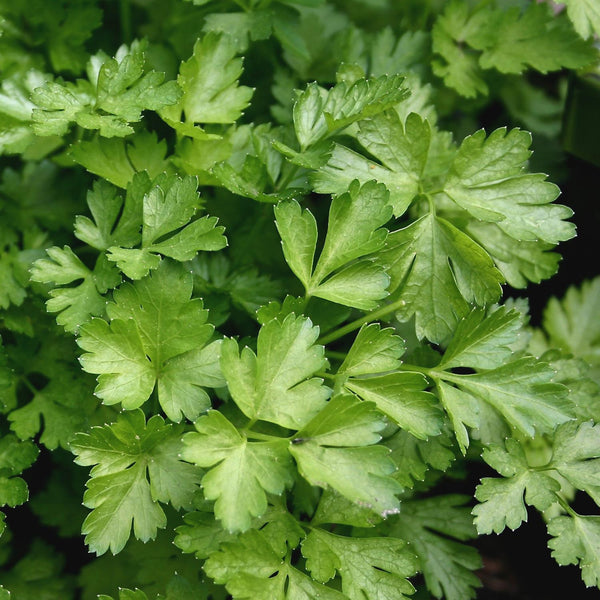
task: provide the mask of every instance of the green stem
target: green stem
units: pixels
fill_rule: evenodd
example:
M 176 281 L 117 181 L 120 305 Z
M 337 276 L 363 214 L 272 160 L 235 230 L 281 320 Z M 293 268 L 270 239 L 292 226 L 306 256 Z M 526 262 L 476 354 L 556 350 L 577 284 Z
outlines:
M 280 437 L 253 431 L 245 430 L 245 434 L 247 438 L 252 439 L 269 442 L 272 441 L 280 441 L 288 438 L 282 438 Z
M 331 373 L 329 373 L 322 371 L 318 371 L 314 374 L 318 377 L 331 380 L 336 380 L 336 375 Z
M 326 335 L 319 339 L 319 343 L 325 345 L 334 341 L 361 327 L 365 324 L 378 320 L 394 312 L 398 309 L 405 305 L 405 301 L 401 299 L 389 304 L 381 307 L 369 313 Z
M 33 384 L 24 376 L 20 377 L 22 383 L 31 391 L 33 395 L 37 395 L 39 392 L 39 390 L 33 386 Z
M 346 359 L 348 353 L 329 350 L 326 350 L 325 355 L 333 359 L 340 360 L 342 361 Z

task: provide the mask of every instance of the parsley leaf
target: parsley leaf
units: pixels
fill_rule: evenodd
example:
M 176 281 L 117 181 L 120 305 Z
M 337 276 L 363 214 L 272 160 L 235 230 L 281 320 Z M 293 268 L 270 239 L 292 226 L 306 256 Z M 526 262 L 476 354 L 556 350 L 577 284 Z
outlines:
M 327 364 L 322 346 L 315 345 L 319 332 L 309 319 L 291 313 L 281 321 L 274 319 L 264 324 L 258 335 L 256 355 L 250 348 L 244 347 L 240 354 L 237 342 L 232 339 L 223 340 L 221 366 L 232 397 L 240 409 L 249 419 L 268 421 L 292 429 L 304 427 L 323 407 L 332 390 L 322 385 L 324 380 L 312 376 L 318 371 L 324 369 Z
M 448 495 L 403 502 L 401 514 L 395 517 L 390 529 L 391 534 L 410 543 L 418 557 L 428 588 L 435 597 L 450 600 L 464 600 L 475 597 L 477 588 L 481 586 L 481 582 L 473 571 L 481 567 L 481 560 L 476 549 L 460 542 L 474 538 L 478 535 L 471 520 L 469 508 L 464 506 L 469 497 L 455 495 Z
M 343 593 L 352 600 L 366 599 L 371 600 L 381 600 L 404 599 L 415 590 L 406 578 L 414 574 L 417 569 L 417 560 L 404 541 L 391 538 L 346 538 L 314 527 L 302 544 L 302 554 L 307 560 L 306 567 L 314 578 L 324 583 L 333 578 L 337 572 L 341 575 Z
M 18 476 L 35 462 L 39 452 L 37 447 L 30 441 L 20 442 L 15 435 L 9 434 L 3 436 L 0 440 L 0 506 L 6 506 L 15 507 L 27 501 L 29 496 L 28 486 L 22 478 Z
M 103 137 L 122 137 L 135 132 L 130 122 L 140 122 L 143 110 L 157 110 L 177 102 L 182 93 L 174 81 L 164 83 L 165 74 L 154 71 L 146 72 L 145 44 L 136 40 L 129 47 L 122 45 L 112 59 L 100 52 L 89 61 L 87 72 L 89 81 L 79 79 L 76 83 L 56 81 L 49 81 L 32 93 L 32 100 L 36 106 L 33 110 L 33 130 L 39 136 L 64 135 L 74 123 L 85 129 L 98 130 Z
M 118 270 L 101 255 L 97 260 L 93 271 L 87 268 L 67 245 L 62 248 L 54 247 L 46 249 L 49 259 L 39 259 L 33 265 L 30 271 L 32 281 L 57 284 L 63 286 L 81 279 L 81 283 L 74 287 L 63 287 L 55 288 L 49 291 L 50 298 L 46 303 L 48 312 L 58 312 L 57 323 L 63 326 L 67 332 L 75 333 L 81 325 L 95 316 L 104 316 L 106 301 L 103 295 L 109 290 L 117 286 L 121 280 Z
M 565 3 L 567 7 L 567 13 L 577 32 L 586 40 L 591 34 L 600 34 L 600 7 L 592 0 L 566 0 Z
M 515 439 L 509 437 L 506 441 L 506 449 L 495 446 L 485 449 L 482 456 L 486 462 L 502 475 L 506 479 L 484 478 L 476 491 L 476 498 L 481 502 L 473 510 L 477 530 L 480 534 L 493 532 L 500 533 L 507 527 L 513 530 L 519 527 L 527 518 L 525 503 L 535 506 L 539 511 L 544 511 L 557 501 L 556 492 L 560 490 L 560 484 L 552 477 L 529 466 L 523 448 Z
M 357 180 L 350 187 L 348 192 L 334 198 L 330 208 L 327 234 L 319 259 L 313 269 L 317 238 L 317 224 L 311 212 L 303 209 L 294 201 L 280 203 L 275 209 L 276 222 L 282 241 L 284 255 L 290 267 L 305 287 L 307 296 L 314 296 L 345 305 L 368 310 L 375 307 L 378 301 L 387 295 L 388 278 L 382 268 L 376 265 L 366 256 L 382 248 L 388 232 L 383 227 L 391 217 L 391 208 L 388 203 L 388 195 L 384 186 L 371 182 L 361 186 Z
M 245 531 L 250 527 L 252 518 L 261 516 L 267 510 L 267 501 L 266 492 L 279 495 L 293 483 L 291 463 L 286 440 L 250 443 L 219 411 L 211 411 L 194 423 L 198 433 L 189 433 L 184 436 L 185 449 L 182 454 L 183 459 L 203 467 L 212 467 L 202 479 L 204 496 L 210 500 L 216 500 L 214 510 L 215 516 L 221 520 L 228 531 Z
M 552 537 L 547 544 L 552 550 L 552 555 L 560 565 L 577 565 L 581 568 L 583 580 L 588 587 L 600 585 L 600 553 L 598 549 L 600 545 L 600 517 L 573 514 L 569 516 L 560 516 L 553 519 L 548 523 L 548 532 Z
M 202 129 L 194 125 L 197 123 L 233 123 L 241 116 L 248 105 L 254 90 L 246 86 L 238 86 L 238 80 L 242 73 L 242 60 L 235 57 L 237 49 L 233 36 L 213 32 L 209 32 L 195 42 L 191 58 L 181 64 L 178 80 L 182 93 L 179 103 L 163 110 L 160 114 L 168 123 L 184 135 L 206 137 Z M 182 111 L 185 120 L 180 123 Z
M 159 528 L 165 528 L 166 517 L 158 502 L 169 502 L 177 509 L 190 506 L 192 498 L 200 481 L 200 473 L 197 468 L 179 460 L 178 455 L 182 451 L 181 428 L 166 424 L 158 414 L 147 421 L 140 410 L 121 414 L 115 424 L 92 428 L 89 433 L 78 433 L 71 443 L 71 449 L 76 455 L 76 463 L 85 466 L 94 465 L 84 498 L 84 505 L 92 509 L 83 524 L 83 532 L 90 550 L 99 555 L 110 549 L 114 555 L 122 549 L 129 538 L 132 525 L 135 537 L 143 541 L 154 539 Z
M 380 438 L 379 432 L 384 428 L 384 422 L 372 403 L 360 401 L 350 396 L 335 396 L 319 414 L 300 431 L 289 448 L 297 463 L 299 471 L 312 485 L 329 486 L 353 502 L 365 506 L 384 516 L 397 512 L 399 504 L 395 496 L 401 488 L 391 477 L 395 467 L 390 459 L 388 448 L 375 444 Z
M 210 400 L 203 387 L 220 387 L 223 383 L 219 368 L 220 340 L 209 343 L 214 327 L 207 323 L 208 312 L 204 310 L 200 299 L 191 300 L 192 278 L 174 265 L 165 262 L 150 276 L 132 284 L 123 284 L 114 294 L 114 302 L 107 304 L 108 323 L 101 319 L 95 319 L 81 327 L 77 343 L 85 352 L 80 358 L 83 369 L 87 372 L 99 375 L 96 393 L 107 405 L 119 403 L 128 410 L 141 406 L 150 396 L 156 385 L 160 404 L 171 421 L 180 421 L 183 414 L 192 420 L 210 406 Z

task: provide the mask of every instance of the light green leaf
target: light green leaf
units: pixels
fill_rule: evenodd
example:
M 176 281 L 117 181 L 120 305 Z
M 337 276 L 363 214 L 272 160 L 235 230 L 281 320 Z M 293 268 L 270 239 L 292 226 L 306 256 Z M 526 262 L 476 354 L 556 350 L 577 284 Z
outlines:
M 155 415 L 147 423 L 141 410 L 121 414 L 115 424 L 92 428 L 89 433 L 78 433 L 71 443 L 71 449 L 76 456 L 75 463 L 85 466 L 93 465 L 84 498 L 84 505 L 92 509 L 84 522 L 82 532 L 90 549 L 100 555 L 110 549 L 114 555 L 122 550 L 130 536 L 132 525 L 135 537 L 145 542 L 155 538 L 158 529 L 166 526 L 166 517 L 158 502 L 169 502 L 176 508 L 190 508 L 192 499 L 199 485 L 201 472 L 194 466 L 182 462 L 178 457 L 183 448 L 181 440 L 182 428 L 165 424 L 161 416 Z
M 493 370 L 466 375 L 444 372 L 442 378 L 457 385 L 460 390 L 490 404 L 506 419 L 509 424 L 531 438 L 536 433 L 548 433 L 553 431 L 556 426 L 570 420 L 574 415 L 574 409 L 567 395 L 567 389 L 563 385 L 552 382 L 555 374 L 548 364 L 531 357 L 523 357 Z
M 440 434 L 443 421 L 443 417 L 436 398 L 432 393 L 424 391 L 428 386 L 428 381 L 422 373 L 400 372 L 361 378 L 354 377 L 347 379 L 343 385 L 345 389 L 357 395 L 362 399 L 376 404 L 379 410 L 388 416 L 401 427 L 420 439 L 425 439 Z
M 476 498 L 481 502 L 471 511 L 475 517 L 475 523 L 479 534 L 500 533 L 507 527 L 514 530 L 520 526 L 523 521 L 527 521 L 527 512 L 525 503 L 534 506 L 541 511 L 548 509 L 558 499 L 556 495 L 561 486 L 554 478 L 529 466 L 522 446 L 512 437 L 506 440 L 506 450 L 497 446 L 492 446 L 484 450 L 482 456 L 486 462 L 502 475 L 506 479 L 483 478 L 476 490 Z
M 314 578 L 324 583 L 333 578 L 338 571 L 342 581 L 342 590 L 346 597 L 352 600 L 398 600 L 408 598 L 415 590 L 407 578 L 415 573 L 418 568 L 416 558 L 403 540 L 391 538 L 347 538 L 313 528 L 302 544 L 302 554 L 307 560 L 306 567 Z
M 546 176 L 542 174 L 531 174 L 524 172 L 525 164 L 530 155 L 531 134 L 516 128 L 507 133 L 506 128 L 499 128 L 486 137 L 483 129 L 466 138 L 459 148 L 443 190 L 451 199 L 477 219 L 495 223 L 505 233 L 517 241 L 540 241 L 553 244 L 570 239 L 575 235 L 575 225 L 564 221 L 572 215 L 572 210 L 564 206 L 552 203 L 560 193 L 558 187 L 546 181 Z
M 585 39 L 594 34 L 600 35 L 600 7 L 595 0 L 564 0 L 567 7 L 567 13 L 577 32 Z
M 158 399 L 167 416 L 173 421 L 180 421 L 183 414 L 192 421 L 211 405 L 204 387 L 219 387 L 224 383 L 218 368 L 220 344 L 216 342 L 207 346 L 214 328 L 207 322 L 208 312 L 204 310 L 200 299 L 192 299 L 192 277 L 175 266 L 165 262 L 153 275 L 132 284 L 125 284 L 114 292 L 114 301 L 106 306 L 110 324 L 98 318 L 82 327 L 77 342 L 85 352 L 80 359 L 84 371 L 99 375 L 96 393 L 107 404 L 120 403 L 128 410 L 142 406 L 158 383 Z
M 36 107 L 33 111 L 33 130 L 38 136 L 64 135 L 74 123 L 87 129 L 97 129 L 103 137 L 123 137 L 135 132 L 129 123 L 141 121 L 143 110 L 157 110 L 176 103 L 182 94 L 175 81 L 164 82 L 165 74 L 146 70 L 144 53 L 147 44 L 134 40 L 129 48 L 123 44 L 112 59 L 101 52 L 91 58 L 87 70 L 89 81 L 79 79 L 76 83 L 50 81 L 33 91 L 32 99 Z
M 161 112 L 161 116 L 172 126 L 180 130 L 185 135 L 196 135 L 194 123 L 233 123 L 243 114 L 243 110 L 248 106 L 254 90 L 246 86 L 240 86 L 238 81 L 243 71 L 241 58 L 236 58 L 237 48 L 233 37 L 215 32 L 209 32 L 196 41 L 191 58 L 181 64 L 177 82 L 183 92 L 180 103 Z M 181 117 L 182 111 L 184 116 L 183 121 Z
M 350 396 L 337 396 L 309 423 L 299 432 L 289 448 L 296 461 L 300 472 L 312 485 L 332 488 L 354 502 L 367 507 L 384 516 L 398 512 L 398 501 L 395 496 L 401 489 L 390 476 L 395 471 L 387 448 L 375 444 L 379 438 L 378 432 L 382 430 L 384 422 L 372 403 L 363 403 Z
M 224 228 L 216 226 L 218 218 L 206 216 L 192 221 L 199 203 L 197 192 L 197 180 L 190 176 L 183 178 L 163 174 L 157 178 L 143 196 L 142 215 L 142 237 L 140 249 L 121 248 L 113 246 L 108 249 L 108 259 L 115 262 L 120 269 L 130 278 L 139 279 L 147 275 L 150 270 L 157 268 L 160 262 L 159 254 L 181 261 L 192 260 L 200 250 L 213 251 L 221 249 L 228 244 L 223 234 Z
M 329 161 L 313 177 L 314 190 L 321 193 L 341 194 L 347 190 L 352 180 L 357 179 L 363 184 L 372 179 L 384 184 L 390 193 L 390 201 L 395 216 L 400 216 L 407 210 L 419 190 L 420 179 L 426 164 L 431 134 L 429 124 L 416 114 L 410 114 L 404 124 L 396 111 L 388 111 L 380 115 L 360 122 L 357 138 L 363 147 L 381 163 L 376 163 L 340 145 L 336 145 Z
M 96 137 L 90 141 L 81 141 L 71 147 L 69 154 L 75 161 L 92 173 L 99 176 L 117 186 L 125 189 L 132 180 L 136 172 L 146 170 L 152 179 L 168 169 L 168 164 L 166 160 L 167 147 L 165 141 L 158 141 L 156 134 L 146 131 L 142 131 L 126 139 Z
M 185 447 L 181 457 L 202 467 L 212 467 L 202 479 L 204 495 L 208 500 L 216 500 L 214 508 L 215 516 L 221 520 L 225 528 L 231 532 L 244 531 L 250 528 L 253 517 L 261 516 L 267 509 L 266 492 L 279 495 L 293 483 L 290 458 L 286 448 L 287 442 L 283 439 L 279 442 L 249 442 L 219 411 L 211 411 L 194 423 L 198 433 L 189 433 L 184 436 Z
M 327 364 L 322 346 L 315 345 L 319 332 L 309 319 L 301 316 L 297 317 L 292 313 L 281 321 L 275 319 L 267 322 L 258 333 L 257 354 L 247 347 L 240 352 L 237 343 L 234 339 L 225 339 L 222 349 L 221 366 L 231 394 L 235 402 L 248 418 L 268 421 L 293 429 L 299 429 L 320 411 L 332 391 L 323 385 L 322 379 L 313 377 L 314 373 L 325 368 Z
M 343 374 L 349 377 L 379 373 L 396 370 L 401 364 L 400 357 L 404 354 L 405 348 L 404 340 L 395 334 L 395 330 L 391 328 L 381 329 L 380 323 L 373 323 L 362 326 L 338 371 L 338 375 Z
M 523 327 L 523 315 L 516 309 L 510 310 L 504 307 L 500 307 L 487 315 L 482 309 L 475 309 L 459 322 L 454 334 L 443 356 L 439 367 L 446 369 L 457 367 L 470 367 L 476 369 L 491 369 L 499 367 L 509 359 L 513 352 L 512 346 L 517 343 Z
M 307 209 L 303 210 L 295 199 L 287 202 L 281 202 L 275 208 L 276 225 L 280 235 L 285 259 L 292 271 L 307 288 L 311 278 L 318 234 L 317 223 L 311 212 Z

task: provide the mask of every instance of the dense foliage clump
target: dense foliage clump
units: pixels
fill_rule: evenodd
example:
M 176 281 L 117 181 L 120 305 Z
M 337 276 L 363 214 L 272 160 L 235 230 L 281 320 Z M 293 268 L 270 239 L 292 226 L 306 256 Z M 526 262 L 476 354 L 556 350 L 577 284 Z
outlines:
M 575 237 L 577 219 L 545 172 L 560 173 L 560 131 L 568 78 L 599 71 L 600 14 L 594 2 L 571 0 L 562 13 L 534 1 L 250 0 L 1 0 L 0 5 L 0 335 L 0 599 L 198 600 L 204 598 L 393 600 L 411 597 L 465 600 L 476 597 L 481 559 L 471 539 L 518 528 L 536 508 L 547 525 L 549 552 L 540 538 L 539 553 L 550 552 L 559 565 L 579 564 L 585 586 L 600 587 L 600 515 L 583 513 L 575 499 L 587 494 L 591 506 L 600 503 L 600 279 L 587 280 L 530 321 L 527 293 L 559 270 L 559 244 Z M 485 472 L 475 490 L 449 485 Z

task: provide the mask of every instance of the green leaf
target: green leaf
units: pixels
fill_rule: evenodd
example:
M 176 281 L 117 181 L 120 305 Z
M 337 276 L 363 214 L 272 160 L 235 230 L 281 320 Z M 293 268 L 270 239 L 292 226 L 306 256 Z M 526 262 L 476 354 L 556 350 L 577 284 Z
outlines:
M 378 262 L 384 265 L 391 278 L 390 293 L 400 286 L 401 298 L 406 303 L 396 314 L 401 321 L 409 320 L 415 314 L 417 335 L 438 343 L 448 338 L 455 328 L 459 318 L 467 314 L 470 302 L 482 306 L 498 301 L 501 293 L 502 275 L 494 266 L 488 254 L 468 236 L 444 219 L 430 214 L 422 217 L 405 228 L 391 233 L 383 251 L 379 253 Z
M 448 495 L 404 502 L 401 514 L 395 517 L 390 529 L 392 535 L 408 542 L 418 556 L 428 589 L 435 597 L 450 600 L 467 600 L 476 596 L 476 588 L 481 587 L 481 582 L 474 572 L 481 567 L 482 562 L 476 549 L 460 542 L 475 538 L 477 534 L 471 518 L 469 508 L 465 505 L 469 499 L 467 496 Z
M 548 532 L 552 537 L 547 546 L 552 549 L 552 555 L 560 565 L 577 565 L 581 568 L 583 580 L 588 587 L 600 586 L 600 525 L 600 517 L 592 516 L 581 516 L 573 513 L 571 516 L 560 516 L 553 519 L 548 523 Z
M 506 440 L 506 450 L 495 445 L 485 449 L 482 456 L 486 462 L 502 475 L 506 479 L 483 478 L 476 490 L 476 497 L 480 502 L 472 511 L 475 516 L 475 523 L 479 534 L 500 533 L 507 527 L 514 530 L 520 526 L 523 521 L 527 521 L 527 512 L 525 504 L 531 505 L 542 511 L 547 509 L 559 499 L 556 495 L 561 486 L 554 478 L 529 466 L 522 446 L 512 437 Z
M 182 456 L 185 460 L 206 468 L 212 467 L 202 479 L 204 496 L 210 500 L 216 500 L 214 508 L 215 516 L 221 520 L 225 528 L 230 532 L 245 531 L 251 526 L 252 518 L 261 516 L 267 509 L 267 493 L 280 495 L 293 483 L 290 458 L 285 440 L 269 442 L 249 442 L 219 411 L 211 411 L 206 415 L 197 420 L 195 426 L 198 433 L 189 433 L 184 436 L 185 447 Z
M 92 141 L 81 141 L 71 147 L 68 155 L 76 162 L 92 173 L 99 176 L 117 186 L 125 189 L 132 180 L 136 172 L 146 170 L 152 179 L 168 169 L 168 164 L 166 160 L 167 147 L 165 141 L 158 141 L 156 134 L 146 131 L 142 131 L 130 137 L 126 140 L 117 138 L 104 138 L 97 135 Z
M 493 370 L 467 375 L 463 375 L 445 372 L 442 376 L 444 380 L 454 383 L 460 390 L 491 405 L 506 419 L 509 424 L 531 438 L 536 432 L 549 433 L 558 425 L 570 420 L 574 415 L 574 409 L 568 397 L 564 385 L 552 382 L 555 374 L 548 364 L 531 357 L 522 357 Z
M 105 315 L 106 301 L 103 295 L 110 289 L 115 287 L 122 281 L 118 270 L 101 255 L 98 259 L 93 271 L 85 266 L 68 245 L 61 248 L 57 247 L 50 247 L 46 251 L 50 259 L 38 259 L 33 265 L 30 271 L 32 280 L 47 283 L 53 283 L 63 286 L 81 279 L 81 283 L 75 287 L 61 287 L 50 290 L 49 294 L 51 298 L 46 302 L 48 312 L 59 313 L 55 321 L 71 333 L 76 333 L 83 324 L 87 322 L 93 317 Z
M 123 137 L 135 132 L 129 123 L 141 121 L 144 110 L 157 110 L 177 102 L 182 93 L 174 81 L 164 83 L 165 74 L 146 70 L 145 50 L 146 44 L 136 40 L 128 47 L 124 45 L 119 48 L 114 58 L 110 59 L 102 52 L 91 58 L 88 68 L 89 81 L 79 80 L 75 83 L 51 81 L 36 89 L 31 97 L 36 107 L 33 111 L 33 130 L 38 136 L 64 135 L 74 123 L 85 129 L 96 129 L 104 137 Z
M 575 226 L 563 220 L 573 215 L 570 208 L 552 203 L 560 193 L 558 187 L 546 181 L 546 176 L 542 174 L 531 174 L 524 172 L 524 166 L 530 155 L 531 134 L 516 128 L 507 133 L 507 128 L 499 128 L 486 137 L 483 129 L 464 139 L 458 151 L 443 189 L 451 199 L 477 219 L 496 223 L 501 230 L 515 240 L 532 242 L 538 240 L 553 244 L 570 239 L 575 235 Z
M 388 538 L 347 538 L 313 528 L 302 544 L 302 554 L 307 560 L 306 567 L 314 578 L 324 583 L 333 578 L 337 571 L 341 577 L 343 594 L 352 600 L 393 600 L 406 598 L 414 592 L 414 588 L 406 578 L 416 573 L 417 567 L 416 558 L 403 540 Z
M 284 255 L 290 267 L 303 283 L 307 294 L 342 304 L 368 310 L 377 306 L 377 301 L 387 295 L 386 288 L 389 280 L 381 268 L 371 262 L 366 256 L 382 248 L 388 232 L 383 227 L 391 217 L 391 208 L 388 203 L 388 195 L 384 186 L 371 182 L 361 186 L 357 181 L 352 183 L 348 192 L 334 198 L 330 208 L 327 234 L 324 245 L 316 265 L 311 273 L 317 239 L 316 223 L 310 211 L 302 211 L 294 201 L 276 207 L 276 223 L 282 240 Z
M 594 34 L 600 35 L 600 6 L 593 0 L 566 0 L 565 3 L 567 7 L 567 13 L 577 32 L 585 39 Z
M 354 377 L 347 379 L 343 385 L 345 389 L 357 395 L 363 400 L 374 402 L 380 410 L 401 427 L 420 439 L 427 439 L 440 433 L 443 421 L 442 413 L 435 397 L 432 393 L 424 391 L 428 386 L 429 382 L 422 373 L 399 372 L 361 378 Z
M 513 348 L 522 333 L 523 323 L 523 315 L 516 309 L 509 310 L 505 307 L 500 307 L 487 315 L 484 310 L 476 309 L 472 311 L 460 321 L 443 356 L 439 366 L 445 369 L 457 367 L 470 367 L 476 369 L 493 369 L 499 367 L 509 359 L 513 353 Z
M 130 278 L 139 279 L 147 275 L 150 270 L 157 268 L 160 262 L 159 254 L 181 261 L 192 260 L 200 250 L 209 251 L 220 250 L 228 244 L 223 234 L 224 228 L 216 226 L 218 218 L 205 216 L 192 221 L 199 203 L 197 192 L 197 180 L 190 176 L 183 178 L 163 174 L 156 179 L 150 188 L 144 192 L 142 204 L 142 236 L 140 249 L 125 248 L 113 246 L 108 249 L 108 259 L 115 262 L 120 269 Z
M 394 435 L 386 439 L 385 444 L 392 452 L 391 457 L 397 466 L 393 476 L 403 488 L 413 488 L 416 482 L 424 481 L 428 472 L 433 468 L 444 473 L 456 458 L 454 449 L 451 444 L 450 435 L 446 430 L 440 435 L 425 440 L 421 440 L 405 430 L 398 430 Z
M 314 345 L 320 332 L 309 319 L 291 313 L 281 321 L 274 319 L 264 324 L 258 335 L 257 354 L 247 347 L 243 348 L 240 355 L 237 342 L 231 338 L 223 341 L 221 364 L 226 381 L 233 399 L 245 415 L 252 420 L 260 419 L 293 429 L 300 429 L 323 408 L 331 390 L 323 385 L 323 380 L 312 376 L 317 372 L 324 369 L 327 364 L 322 346 Z
M 384 422 L 372 403 L 362 402 L 350 396 L 338 396 L 333 398 L 321 412 L 297 434 L 290 447 L 290 451 L 296 460 L 300 473 L 313 485 L 332 488 L 355 503 L 365 506 L 384 516 L 398 512 L 398 501 L 395 496 L 401 489 L 390 476 L 395 471 L 387 448 L 375 444 L 380 438 L 378 432 L 384 428 Z
M 143 211 L 143 200 L 145 193 L 151 188 L 151 183 L 147 173 L 143 172 L 133 176 L 132 181 L 128 184 L 125 198 L 118 194 L 114 187 L 101 180 L 95 182 L 91 190 L 87 194 L 87 202 L 93 221 L 85 216 L 78 215 L 75 220 L 74 233 L 78 239 L 99 250 L 105 250 L 116 245 L 128 247 L 138 244 L 141 238 L 140 233 Z
M 281 237 L 284 255 L 290 268 L 306 288 L 310 285 L 318 235 L 317 223 L 311 212 L 307 209 L 302 209 L 296 200 L 292 200 L 288 202 L 281 202 L 275 208 L 276 225 Z
M 91 394 L 92 389 L 88 380 L 82 376 L 77 377 L 72 371 L 60 371 L 44 388 L 36 392 L 28 403 L 13 411 L 8 416 L 11 428 L 21 440 L 32 439 L 41 431 L 40 442 L 50 450 L 54 450 L 59 446 L 68 450 L 68 442 L 75 433 L 86 429 L 98 403 Z
M 548 467 L 556 470 L 576 489 L 583 490 L 592 496 L 596 502 L 600 501 L 600 477 L 598 469 L 600 465 L 600 425 L 596 425 L 591 422 L 579 423 L 572 421 L 559 426 L 556 430 L 553 441 L 553 453 Z
M 181 64 L 177 82 L 183 92 L 180 103 L 161 112 L 161 116 L 172 126 L 180 130 L 185 135 L 197 135 L 195 123 L 233 123 L 243 114 L 243 110 L 248 106 L 254 90 L 246 86 L 240 86 L 238 81 L 242 73 L 242 59 L 236 57 L 237 49 L 234 37 L 214 32 L 209 32 L 195 42 L 191 58 Z M 185 118 L 180 125 L 182 111 Z
M 123 588 L 119 589 L 119 593 L 118 600 L 148 600 L 147 595 L 142 591 L 138 589 L 132 590 Z M 113 600 L 111 596 L 102 594 L 97 596 L 98 600 Z
M 83 369 L 87 372 L 99 375 L 96 393 L 107 405 L 120 403 L 127 411 L 141 406 L 150 396 L 156 384 L 160 404 L 171 421 L 180 421 L 183 415 L 193 420 L 210 406 L 210 400 L 203 387 L 220 387 L 224 383 L 218 366 L 220 341 L 209 343 L 214 327 L 207 323 L 208 312 L 204 310 L 200 299 L 191 300 L 192 277 L 173 265 L 165 262 L 154 274 L 132 284 L 125 284 L 114 292 L 114 302 L 106 305 L 110 323 L 96 318 L 81 328 L 77 343 L 85 352 L 80 359 Z
M 115 424 L 92 428 L 89 433 L 78 433 L 71 443 L 71 449 L 76 456 L 75 463 L 85 466 L 93 465 L 84 498 L 84 505 L 92 510 L 84 521 L 82 532 L 91 551 L 99 555 L 110 549 L 114 555 L 122 550 L 130 536 L 132 525 L 135 537 L 145 542 L 156 537 L 157 529 L 166 527 L 166 517 L 158 502 L 170 502 L 176 509 L 189 507 L 200 480 L 200 471 L 194 466 L 182 462 L 177 456 L 183 449 L 181 439 L 182 428 L 165 424 L 163 419 L 157 415 L 146 421 L 141 410 L 121 414 Z
M 584 359 L 593 365 L 600 365 L 600 325 L 596 317 L 600 302 L 600 277 L 586 281 L 579 287 L 570 287 L 562 300 L 550 298 L 544 311 L 543 318 L 543 327 L 549 335 L 551 345 Z
M 296 133 L 302 152 L 331 133 L 345 128 L 355 122 L 380 113 L 404 100 L 408 95 L 408 91 L 402 87 L 404 77 L 397 74 L 391 76 L 385 75 L 371 79 L 360 79 L 350 84 L 343 81 L 326 91 L 315 83 L 311 83 L 298 97 L 293 109 L 293 120 Z
M 563 68 L 576 69 L 586 66 L 595 59 L 596 55 L 592 47 L 576 35 L 564 16 L 555 16 L 548 5 L 535 3 L 528 6 L 523 12 L 516 6 L 503 11 L 493 11 L 466 39 L 473 47 L 483 51 L 479 61 L 484 69 L 495 68 L 503 73 L 521 73 L 529 66 L 543 73 Z
M 390 194 L 390 201 L 395 216 L 401 216 L 408 208 L 419 191 L 419 185 L 425 166 L 430 145 L 431 134 L 429 124 L 418 115 L 411 113 L 404 124 L 396 111 L 388 111 L 380 115 L 360 122 L 357 138 L 366 151 L 377 159 L 379 164 L 340 145 L 336 145 L 328 162 L 313 175 L 314 190 L 321 193 L 341 194 L 348 189 L 352 180 L 357 179 L 363 184 L 370 180 L 385 184 Z
M 0 440 L 0 506 L 8 505 L 14 507 L 24 503 L 28 500 L 29 496 L 28 486 L 24 480 L 18 476 L 35 462 L 39 452 L 37 447 L 31 441 L 20 442 L 15 435 L 9 434 L 3 436 Z

